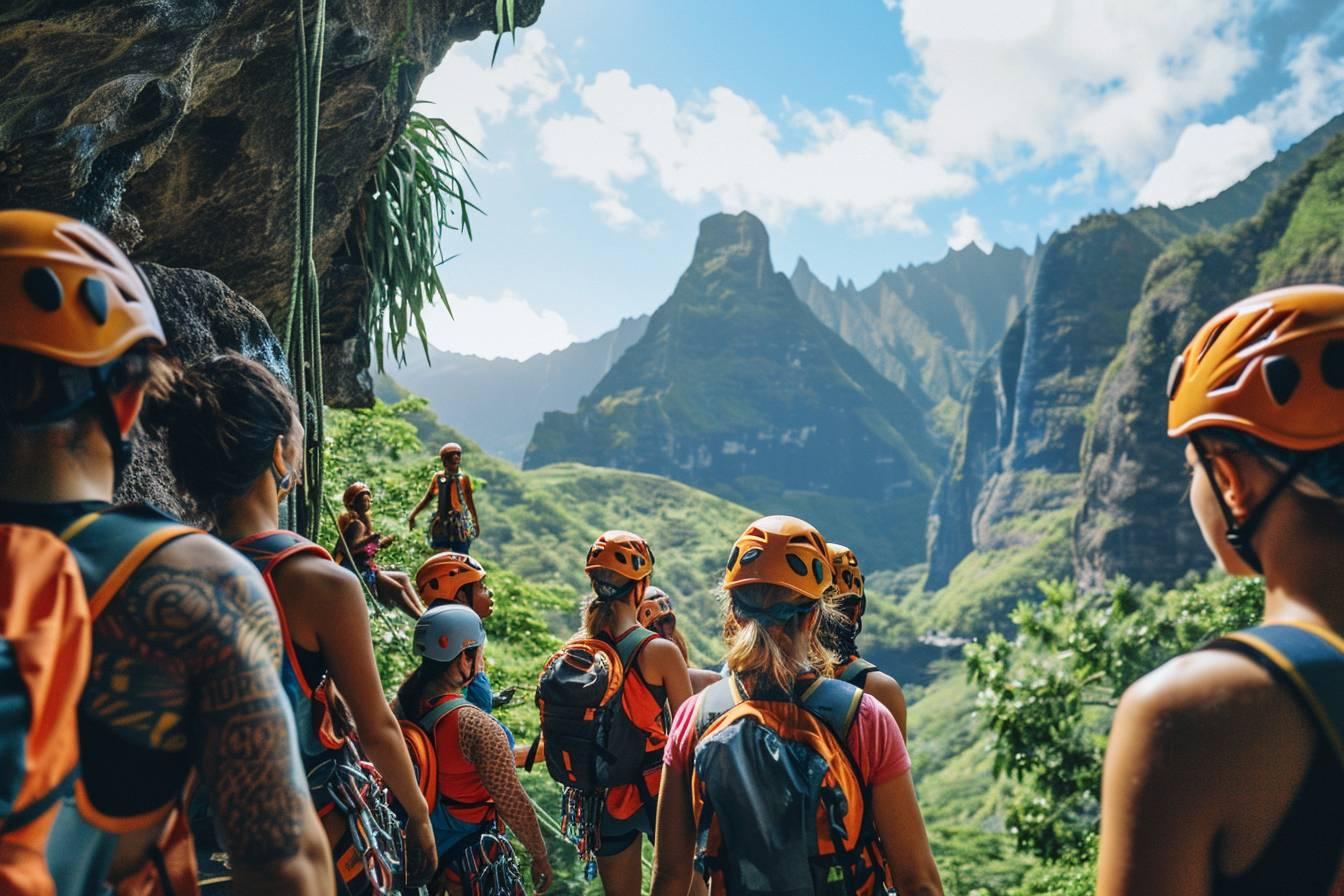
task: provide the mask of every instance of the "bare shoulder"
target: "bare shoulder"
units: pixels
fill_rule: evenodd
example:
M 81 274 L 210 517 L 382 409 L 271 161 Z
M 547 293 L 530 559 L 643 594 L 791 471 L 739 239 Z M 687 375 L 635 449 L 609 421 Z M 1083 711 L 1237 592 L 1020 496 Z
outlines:
M 893 699 L 904 700 L 903 690 L 898 682 L 888 674 L 874 669 L 866 677 L 864 690 L 880 700 Z
M 1230 651 L 1204 650 L 1178 656 L 1129 686 L 1118 705 L 1113 731 L 1124 734 L 1127 740 L 1138 738 L 1159 744 L 1176 753 L 1180 744 L 1187 744 L 1206 755 L 1224 745 L 1230 747 L 1270 725 L 1288 723 L 1299 713 L 1268 672 L 1250 659 Z
M 686 668 L 686 662 L 676 644 L 671 641 L 661 637 L 651 638 L 645 645 L 639 659 L 641 669 L 659 670 L 665 672 L 670 672 L 679 667 Z
M 363 592 L 358 579 L 354 573 L 330 560 L 315 554 L 298 554 L 281 563 L 273 574 L 278 588 L 287 594 L 311 595 L 320 599 L 328 608 L 334 604 L 343 609 L 363 604 Z

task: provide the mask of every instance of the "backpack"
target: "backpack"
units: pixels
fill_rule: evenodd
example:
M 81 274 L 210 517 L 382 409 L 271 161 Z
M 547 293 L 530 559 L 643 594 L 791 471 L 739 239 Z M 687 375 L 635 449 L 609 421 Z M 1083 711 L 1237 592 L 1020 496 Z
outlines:
M 706 688 L 695 710 L 691 779 L 692 805 L 697 827 L 696 869 L 707 878 L 720 875 L 725 893 L 740 896 L 885 893 L 886 870 L 872 817 L 871 794 L 845 744 L 861 702 L 863 690 L 836 679 L 802 680 L 792 696 L 779 691 L 748 698 L 736 675 Z
M 574 790 L 591 791 L 632 784 L 644 788 L 644 773 L 654 761 L 661 763 L 661 756 L 646 752 L 648 734 L 633 723 L 621 708 L 626 672 L 632 668 L 644 646 L 658 635 L 636 625 L 613 645 L 602 638 L 573 639 L 548 659 L 539 677 L 535 700 L 540 713 L 540 741 L 544 746 L 547 769 L 554 780 Z M 538 744 L 534 743 L 528 764 L 529 769 Z
M 105 610 L 139 568 L 158 548 L 182 536 L 203 533 L 200 529 L 188 526 L 147 505 L 135 504 L 107 508 L 84 515 L 60 533 L 79 569 L 91 624 Z M 118 834 L 98 828 L 84 818 L 72 800 L 65 800 L 57 816 L 47 844 L 47 860 L 61 892 L 80 892 L 103 881 Z M 191 896 L 197 892 L 195 858 L 183 810 L 186 786 L 170 809 L 159 838 L 149 849 L 143 863 L 119 881 L 113 892 L 118 896 L 155 896 L 161 894 Z
M 464 479 L 468 480 L 463 472 L 453 476 L 445 474 L 436 474 L 436 481 L 438 485 L 437 512 L 431 524 L 433 530 L 453 541 L 466 542 L 475 538 L 477 534 L 464 489 Z M 459 509 L 454 508 L 453 496 Z
M 837 670 L 835 677 L 839 680 L 852 684 L 861 689 L 865 687 L 867 676 L 878 668 L 875 664 L 859 656 L 853 656 Z
M 62 540 L 44 529 L 3 523 L 0 527 L 0 893 L 47 895 L 55 891 L 45 860 L 45 845 L 60 798 L 72 790 L 78 755 L 77 708 L 90 662 L 90 622 L 84 587 L 75 560 Z

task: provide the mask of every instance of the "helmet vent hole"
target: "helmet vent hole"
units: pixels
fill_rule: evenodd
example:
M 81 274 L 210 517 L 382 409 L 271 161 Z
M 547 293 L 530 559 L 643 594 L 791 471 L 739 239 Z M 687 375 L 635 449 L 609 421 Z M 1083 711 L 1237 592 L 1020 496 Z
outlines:
M 1321 365 L 1321 371 L 1324 380 L 1329 387 L 1337 390 L 1344 389 L 1344 341 L 1335 340 L 1327 344 L 1322 352 Z
M 439 585 L 437 578 L 431 578 L 428 583 L 429 589 L 438 589 Z
M 615 551 L 615 556 L 617 561 L 623 564 L 628 562 L 628 559 L 623 552 L 619 551 Z
M 1170 368 L 1167 383 L 1167 393 L 1169 401 L 1174 400 L 1181 383 L 1185 366 L 1184 354 L 1176 356 L 1173 361 Z
M 741 565 L 745 567 L 749 565 L 759 558 L 762 553 L 762 550 L 758 548 L 752 548 L 744 553 L 741 558 Z
M 645 562 L 642 557 L 636 554 L 631 554 L 631 564 L 634 570 L 638 571 L 643 566 Z
M 1227 327 L 1231 320 L 1221 323 L 1212 331 L 1201 348 L 1196 358 L 1196 362 L 1202 360 Z
M 1289 356 L 1271 356 L 1262 363 L 1262 371 L 1267 386 L 1276 403 L 1282 406 L 1290 400 L 1301 380 L 1301 373 L 1295 361 Z
M 812 572 L 815 580 L 819 585 L 823 581 L 825 574 L 825 570 L 823 565 L 820 560 L 814 558 L 812 562 Z
M 99 326 L 105 325 L 108 317 L 108 302 L 106 285 L 100 279 L 92 277 L 85 277 L 81 283 L 79 289 L 79 297 Z
M 22 277 L 23 288 L 31 300 L 43 311 L 54 312 L 60 309 L 64 298 L 62 284 L 53 271 L 46 267 L 35 267 L 27 270 Z
M 735 566 L 740 553 L 740 549 L 738 546 L 734 546 L 727 563 L 727 568 L 730 572 Z
M 791 569 L 799 576 L 806 576 L 808 573 L 808 567 L 801 559 L 794 554 L 791 553 L 786 555 L 787 562 Z

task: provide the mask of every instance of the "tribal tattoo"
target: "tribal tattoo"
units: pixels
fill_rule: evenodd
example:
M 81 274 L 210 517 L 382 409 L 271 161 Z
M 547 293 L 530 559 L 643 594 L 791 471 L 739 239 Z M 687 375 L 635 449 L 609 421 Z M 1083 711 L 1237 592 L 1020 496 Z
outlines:
M 279 680 L 280 632 L 272 601 L 262 579 L 248 563 L 199 536 L 188 536 L 156 552 L 135 574 L 94 625 L 94 665 L 82 710 L 116 737 L 138 747 L 175 754 L 187 749 L 208 790 L 217 826 L 234 864 L 262 865 L 296 855 L 311 802 L 299 762 L 291 713 Z
M 493 718 L 476 707 L 466 706 L 459 710 L 459 746 L 465 758 L 474 765 L 501 818 L 515 833 L 534 859 L 547 855 L 546 848 L 532 804 L 517 778 L 514 755 L 503 729 Z

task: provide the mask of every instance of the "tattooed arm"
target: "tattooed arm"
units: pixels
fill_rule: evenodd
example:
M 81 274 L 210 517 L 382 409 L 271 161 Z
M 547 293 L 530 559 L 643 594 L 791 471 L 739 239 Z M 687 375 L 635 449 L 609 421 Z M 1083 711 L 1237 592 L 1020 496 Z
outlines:
M 534 883 L 537 873 L 544 874 L 547 880 L 552 879 L 546 848 L 532 804 L 518 780 L 514 765 L 514 757 L 503 729 L 493 718 L 475 707 L 468 706 L 459 710 L 459 746 L 464 756 L 475 766 L 485 788 L 493 800 L 500 816 L 522 841 L 533 861 Z
M 269 593 L 253 567 L 222 544 L 208 536 L 187 536 L 159 549 L 128 583 L 119 602 L 124 613 L 139 617 L 147 649 L 178 668 L 188 684 L 186 716 L 195 720 L 192 739 L 197 751 L 196 762 L 233 869 L 235 893 L 325 896 L 333 891 L 330 854 L 302 773 L 291 712 L 279 680 L 280 631 Z

